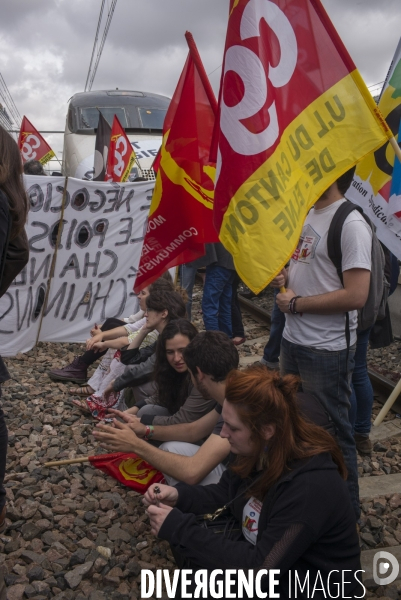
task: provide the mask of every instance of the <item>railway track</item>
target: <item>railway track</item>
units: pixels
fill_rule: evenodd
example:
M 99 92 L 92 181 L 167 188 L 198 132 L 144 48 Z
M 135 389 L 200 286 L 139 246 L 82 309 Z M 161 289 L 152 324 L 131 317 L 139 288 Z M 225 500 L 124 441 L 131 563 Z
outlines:
M 255 320 L 264 325 L 270 325 L 271 321 L 271 317 L 270 313 L 250 300 L 243 297 L 239 293 L 238 297 L 242 310 L 250 315 Z M 379 398 L 385 400 L 392 392 L 395 386 L 394 382 L 383 376 L 372 369 L 368 369 L 370 379 L 375 393 Z M 398 400 L 395 406 L 396 412 L 400 412 L 401 408 L 401 401 Z

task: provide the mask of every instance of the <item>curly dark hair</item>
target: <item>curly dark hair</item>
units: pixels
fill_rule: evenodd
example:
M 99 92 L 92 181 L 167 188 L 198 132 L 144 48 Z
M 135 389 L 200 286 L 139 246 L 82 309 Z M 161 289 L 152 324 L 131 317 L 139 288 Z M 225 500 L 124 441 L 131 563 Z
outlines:
M 231 340 L 225 333 L 218 331 L 205 331 L 199 333 L 195 340 L 186 347 L 184 354 L 184 359 L 189 369 L 193 375 L 197 375 L 197 366 L 205 374 L 209 375 L 213 381 L 218 382 L 224 381 L 231 370 L 238 368 L 239 362 L 239 355 L 236 347 Z
M 183 373 L 178 372 L 168 363 L 166 353 L 166 344 L 167 340 L 173 339 L 176 335 L 180 334 L 188 338 L 190 341 L 194 339 L 198 332 L 194 325 L 185 319 L 175 319 L 168 323 L 159 337 L 156 349 L 156 362 L 155 366 L 154 377 L 158 390 L 158 404 L 168 409 L 171 415 L 178 411 L 188 397 L 191 386 L 191 381 L 190 374 L 188 370 Z
M 186 309 L 185 304 L 181 296 L 178 292 L 173 291 L 156 289 L 151 291 L 149 295 L 146 299 L 146 303 L 147 309 L 156 311 L 157 312 L 163 312 L 164 310 L 168 310 L 168 321 L 174 319 L 185 318 L 186 314 Z

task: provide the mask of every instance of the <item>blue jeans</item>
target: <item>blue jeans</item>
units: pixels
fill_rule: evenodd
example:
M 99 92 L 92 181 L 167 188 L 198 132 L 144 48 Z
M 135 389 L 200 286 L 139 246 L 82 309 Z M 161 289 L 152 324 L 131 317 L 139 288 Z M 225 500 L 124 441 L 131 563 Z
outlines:
M 271 316 L 271 323 L 269 339 L 264 349 L 263 358 L 261 362 L 271 368 L 279 368 L 279 360 L 282 335 L 285 324 L 285 315 L 278 307 L 276 301 L 276 297 L 279 290 L 275 288 L 274 293 L 274 304 Z
M 352 377 L 352 392 L 350 400 L 351 406 L 349 418 L 352 426 L 355 433 L 369 435 L 371 428 L 371 421 L 373 402 L 374 401 L 373 390 L 368 374 L 367 359 L 367 352 L 371 327 L 363 332 L 359 332 L 357 336 L 357 342 L 355 354 L 355 366 Z
M 352 504 L 358 520 L 360 513 L 358 477 L 356 448 L 349 416 L 350 404 L 349 400 L 351 392 L 350 384 L 354 363 L 355 345 L 349 349 L 348 370 L 346 363 L 347 350 L 334 351 L 322 350 L 294 344 L 283 338 L 281 343 L 280 366 L 281 374 L 294 374 L 301 378 L 302 391 L 313 394 L 321 403 L 329 416 L 335 428 L 337 440 L 342 452 L 348 472 L 347 482 Z
M 202 306 L 204 325 L 206 330 L 224 331 L 231 339 L 232 335 L 231 310 L 232 288 L 232 283 L 235 275 L 235 271 L 213 264 L 206 267 L 206 274 L 203 292 Z
M 192 300 L 193 290 L 197 269 L 192 263 L 181 264 L 180 271 L 180 283 L 182 288 L 185 289 L 188 295 L 188 301 L 186 307 L 188 318 L 191 322 L 191 318 Z
M 237 289 L 240 282 L 240 278 L 235 271 L 232 283 L 231 319 L 232 323 L 232 336 L 233 338 L 237 337 L 241 338 L 245 337 L 244 324 L 243 326 L 242 315 L 241 310 L 238 298 L 238 294 Z

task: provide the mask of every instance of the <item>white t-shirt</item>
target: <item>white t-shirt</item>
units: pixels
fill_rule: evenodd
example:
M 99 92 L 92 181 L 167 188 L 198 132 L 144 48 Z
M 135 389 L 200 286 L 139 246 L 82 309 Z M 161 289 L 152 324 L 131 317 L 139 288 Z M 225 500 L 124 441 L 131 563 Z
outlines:
M 287 286 L 298 295 L 306 297 L 328 293 L 342 288 L 336 269 L 327 252 L 327 237 L 330 224 L 337 209 L 346 200 L 342 199 L 320 210 L 312 208 L 306 219 L 298 246 L 291 259 Z M 346 349 L 345 326 L 345 312 L 328 315 L 312 314 L 286 314 L 286 322 L 283 337 L 294 344 L 332 351 Z M 372 231 L 361 214 L 355 210 L 345 220 L 342 231 L 341 243 L 343 272 L 355 268 L 371 270 Z M 350 319 L 351 345 L 356 342 L 357 311 L 349 312 Z
M 248 501 L 244 507 L 243 511 L 242 526 L 242 532 L 246 540 L 255 545 L 257 541 L 259 519 L 262 507 L 262 503 L 258 499 L 251 497 Z

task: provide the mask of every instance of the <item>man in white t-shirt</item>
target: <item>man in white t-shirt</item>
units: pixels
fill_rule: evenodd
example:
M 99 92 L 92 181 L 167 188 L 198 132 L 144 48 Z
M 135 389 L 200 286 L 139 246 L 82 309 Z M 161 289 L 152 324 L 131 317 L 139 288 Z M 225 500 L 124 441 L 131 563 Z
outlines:
M 330 224 L 339 206 L 345 201 L 344 195 L 352 180 L 354 169 L 350 170 L 336 181 L 318 200 L 307 216 L 298 246 L 292 257 L 289 268 L 282 271 L 272 282 L 275 287 L 286 285 L 287 291 L 277 295 L 277 304 L 287 317 L 281 346 L 280 365 L 282 373 L 300 375 L 303 391 L 314 394 L 324 406 L 335 426 L 338 441 L 343 453 L 348 471 L 348 485 L 355 512 L 360 517 L 356 448 L 348 415 L 351 390 L 350 385 L 354 362 L 357 321 L 357 310 L 363 307 L 368 297 L 370 280 L 372 236 L 371 229 L 359 212 L 355 210 L 345 220 L 341 236 L 343 287 L 337 273 L 336 268 L 328 256 L 327 237 Z M 349 312 L 350 345 L 347 350 L 345 315 Z

